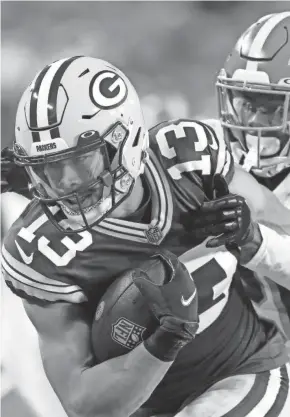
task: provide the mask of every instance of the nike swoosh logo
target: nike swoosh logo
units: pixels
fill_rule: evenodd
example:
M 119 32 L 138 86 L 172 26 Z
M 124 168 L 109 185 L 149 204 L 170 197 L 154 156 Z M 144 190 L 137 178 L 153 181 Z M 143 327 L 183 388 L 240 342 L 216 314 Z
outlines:
M 182 295 L 181 299 L 181 302 L 183 306 L 189 306 L 195 297 L 196 293 L 196 288 L 195 290 L 191 296 L 187 299 L 185 299 Z
M 31 264 L 33 260 L 34 254 L 34 252 L 29 255 L 30 256 L 26 255 L 26 254 L 22 249 L 16 240 L 15 239 L 15 243 L 21 257 L 26 264 Z

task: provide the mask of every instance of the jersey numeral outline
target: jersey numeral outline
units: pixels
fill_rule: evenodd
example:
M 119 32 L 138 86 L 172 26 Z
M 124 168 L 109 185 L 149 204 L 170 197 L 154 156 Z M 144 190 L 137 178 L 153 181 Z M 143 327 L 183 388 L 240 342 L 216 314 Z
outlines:
M 59 267 L 68 265 L 68 264 L 76 255 L 78 251 L 83 251 L 89 247 L 92 243 L 92 234 L 88 231 L 84 231 L 76 234 L 82 238 L 77 242 L 75 242 L 68 236 L 63 237 L 60 242 L 68 249 L 63 255 L 59 255 L 51 246 L 51 241 L 44 236 L 39 237 L 37 241 L 37 246 L 38 250 L 54 264 Z M 21 238 L 30 243 L 36 238 L 35 232 L 45 223 L 49 220 L 44 213 L 27 227 L 22 227 L 18 234 Z M 51 207 L 52 214 L 54 214 L 61 209 L 57 207 Z M 66 222 L 61 221 L 60 223 L 63 227 L 67 226 Z
M 198 299 L 203 301 L 199 303 L 199 328 L 197 333 L 200 333 L 209 327 L 221 314 L 228 300 L 230 287 L 237 265 L 237 260 L 234 255 L 226 250 L 217 250 L 213 253 L 213 249 L 206 248 L 204 244 L 197 246 L 186 252 L 179 257 L 180 261 L 184 263 L 188 271 L 194 279 L 197 289 Z
M 180 121 L 179 123 L 166 126 L 160 129 L 156 134 L 156 138 L 161 154 L 168 159 L 172 159 L 177 156 L 173 145 L 170 148 L 165 134 L 173 131 L 177 141 L 178 140 L 186 137 L 185 128 L 193 129 L 195 134 L 194 138 L 198 140 L 192 142 L 193 149 L 197 152 L 201 152 L 205 150 L 208 145 L 214 150 L 218 150 L 218 145 L 213 135 L 211 135 L 212 143 L 209 142 L 203 126 L 193 121 Z M 202 175 L 209 175 L 211 172 L 211 159 L 210 155 L 201 155 L 201 159 L 179 163 L 168 169 L 168 172 L 173 179 L 177 180 L 182 178 L 181 173 L 199 170 L 202 171 Z

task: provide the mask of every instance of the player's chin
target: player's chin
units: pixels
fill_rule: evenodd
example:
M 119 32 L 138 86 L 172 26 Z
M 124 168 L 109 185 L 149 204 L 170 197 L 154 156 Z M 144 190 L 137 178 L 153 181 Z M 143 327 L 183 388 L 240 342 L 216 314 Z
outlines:
M 276 155 L 280 150 L 283 146 L 283 142 L 279 139 L 280 138 L 273 135 L 271 136 L 262 136 L 260 144 L 260 156 L 265 157 L 271 157 Z M 256 136 L 248 135 L 246 139 L 247 146 L 250 151 L 254 145 L 254 149 L 256 149 L 258 145 L 258 137 Z
M 74 215 L 79 215 L 81 211 L 85 212 L 89 212 L 92 209 L 96 207 L 100 204 L 102 200 L 101 198 L 97 198 L 97 195 L 93 194 L 90 194 L 83 198 L 80 198 L 78 203 L 75 199 L 67 199 L 63 201 L 63 206 L 64 204 L 65 211 L 69 212 L 69 214 Z
M 97 205 L 102 201 L 103 193 L 103 187 L 99 186 L 92 189 L 88 189 L 87 192 L 78 194 L 78 199 L 75 198 L 67 199 L 63 201 L 67 208 L 71 210 L 76 212 L 80 211 L 80 207 L 84 210 L 88 210 L 92 207 L 96 206 Z
M 90 194 L 92 195 L 89 195 L 83 200 L 81 204 L 83 209 L 86 210 L 90 209 L 90 208 L 95 206 L 99 204 L 100 204 L 101 200 L 102 200 L 101 195 L 94 194 Z

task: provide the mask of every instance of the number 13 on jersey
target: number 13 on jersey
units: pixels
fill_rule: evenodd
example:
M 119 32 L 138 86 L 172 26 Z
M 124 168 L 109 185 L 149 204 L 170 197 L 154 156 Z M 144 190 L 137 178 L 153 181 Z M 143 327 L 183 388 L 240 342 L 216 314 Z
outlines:
M 167 169 L 172 178 L 176 180 L 181 179 L 181 174 L 184 172 L 196 171 L 198 170 L 202 172 L 202 175 L 211 175 L 211 156 L 205 153 L 200 155 L 197 154 L 203 152 L 209 146 L 214 150 L 218 150 L 218 145 L 213 135 L 210 135 L 210 141 L 203 126 L 193 121 L 181 121 L 176 124 L 171 124 L 164 127 L 159 130 L 156 135 L 156 139 L 161 153 L 167 159 L 171 160 L 177 156 L 177 149 L 181 147 L 187 151 L 185 157 L 189 159 L 188 161 L 180 162 Z M 169 146 L 167 135 L 171 135 L 174 134 L 174 146 Z M 189 146 L 184 148 L 184 144 Z

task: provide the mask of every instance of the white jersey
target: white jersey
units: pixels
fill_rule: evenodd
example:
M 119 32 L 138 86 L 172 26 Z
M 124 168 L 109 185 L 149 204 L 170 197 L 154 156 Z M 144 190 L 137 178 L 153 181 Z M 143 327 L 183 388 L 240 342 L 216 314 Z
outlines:
M 256 303 L 255 307 L 257 312 L 262 316 L 275 322 L 279 328 L 285 335 L 288 341 L 290 338 L 290 292 L 286 289 L 278 285 L 270 279 L 264 276 L 258 275 L 257 277 L 261 284 L 261 289 L 263 296 L 260 302 Z M 274 192 L 277 197 L 286 207 L 290 209 L 290 173 L 276 188 L 273 192 Z M 290 259 L 290 247 L 288 251 Z
M 276 187 L 277 188 L 273 191 L 274 193 L 284 206 L 290 210 L 290 174 L 288 174 L 288 176 Z
M 259 316 L 271 321 L 275 322 L 278 327 L 284 334 L 289 341 L 290 339 L 290 291 L 287 289 L 279 285 L 271 279 L 257 272 L 258 268 L 254 268 L 254 261 L 253 265 L 247 264 L 250 269 L 254 270 L 255 282 L 253 280 L 253 274 L 250 274 L 245 281 L 245 286 L 255 308 Z M 290 210 L 290 173 L 288 176 L 272 191 L 283 205 Z M 203 120 L 203 122 L 211 126 L 215 131 L 217 135 L 223 135 L 223 129 L 219 121 L 215 119 L 208 120 Z M 278 242 L 277 243 L 275 254 L 272 249 L 271 255 L 274 256 L 273 263 L 278 262 L 281 258 L 280 248 Z M 232 152 L 235 162 L 238 164 L 240 160 L 240 156 L 239 147 L 232 146 Z M 290 260 L 290 247 L 287 253 L 289 253 L 288 257 Z M 284 245 L 283 252 L 286 253 L 286 248 Z M 271 247 L 275 247 L 271 241 Z M 287 248 L 288 246 L 288 236 L 287 239 Z M 285 278 L 285 274 L 281 280 Z
M 276 323 L 280 330 L 284 333 L 288 340 L 290 340 L 290 293 L 288 289 L 278 285 L 271 279 L 256 273 L 256 276 L 261 284 L 261 298 L 258 302 L 254 302 L 255 308 L 259 315 L 264 317 Z M 273 192 L 285 207 L 290 208 L 290 173 L 276 188 Z M 290 246 L 288 252 L 288 256 L 290 259 Z M 279 251 L 279 245 L 277 245 L 277 251 Z

